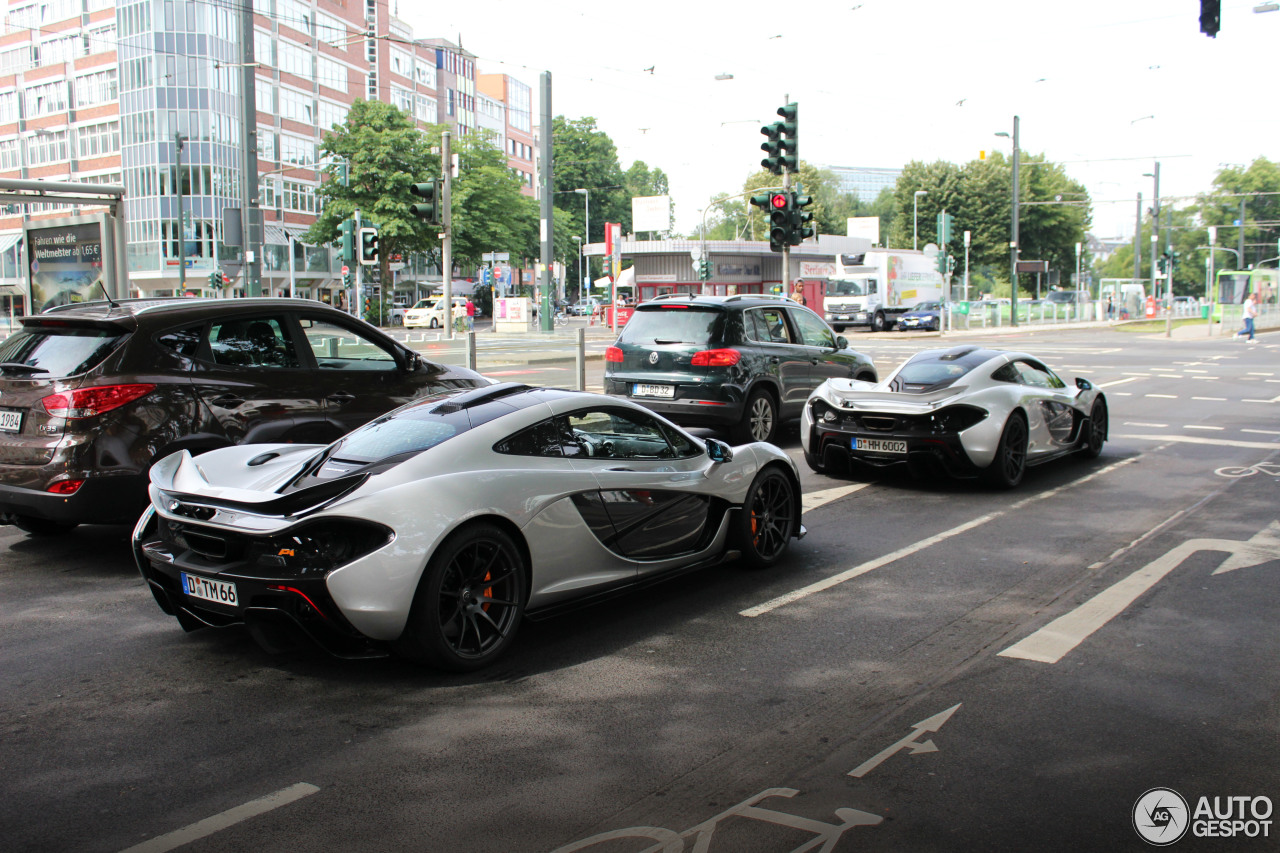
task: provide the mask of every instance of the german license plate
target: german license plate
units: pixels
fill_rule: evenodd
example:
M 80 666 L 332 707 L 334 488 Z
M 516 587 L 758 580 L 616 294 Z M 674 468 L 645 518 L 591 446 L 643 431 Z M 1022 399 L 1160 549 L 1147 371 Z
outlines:
M 836 320 L 849 320 L 851 315 L 846 314 L 840 314 L 836 315 Z
M 184 593 L 193 597 L 225 605 L 235 606 L 238 602 L 235 584 L 182 572 L 181 579 Z
M 638 383 L 633 386 L 633 396 L 641 396 L 667 398 L 674 398 L 674 386 L 667 385 L 641 384 Z
M 896 440 L 871 439 L 854 437 L 854 450 L 858 451 L 883 453 L 904 454 L 908 451 L 906 441 Z
M 14 410 L 0 410 L 0 431 L 7 432 L 20 432 L 21 428 L 22 412 Z

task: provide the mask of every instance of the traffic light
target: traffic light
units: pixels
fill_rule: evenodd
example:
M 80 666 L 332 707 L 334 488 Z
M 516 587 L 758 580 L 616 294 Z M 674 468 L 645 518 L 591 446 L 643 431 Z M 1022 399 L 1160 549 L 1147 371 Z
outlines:
M 211 271 L 208 278 L 210 288 L 215 288 L 215 289 L 221 286 L 222 280 L 221 274 L 216 271 Z
M 379 236 L 377 227 L 362 227 L 359 232 L 360 244 L 360 264 L 365 265 L 373 265 L 378 262 L 379 248 Z
M 936 270 L 945 277 L 947 274 L 947 263 L 948 257 L 945 251 L 940 250 L 935 257 Z
M 775 125 L 780 127 L 782 135 L 781 146 L 785 151 L 781 158 L 781 165 L 788 171 L 794 172 L 798 170 L 798 105 L 795 101 L 777 109 L 777 113 L 783 120 Z
M 353 286 L 353 274 L 349 272 L 343 274 L 342 281 L 343 288 L 349 288 Z
M 766 136 L 766 141 L 759 147 L 769 155 L 761 160 L 761 166 L 774 174 L 782 175 L 783 151 L 786 143 L 782 140 L 783 125 L 782 121 L 761 127 L 761 133 Z
M 702 281 L 707 281 L 711 279 L 712 275 L 712 262 L 707 258 L 701 258 L 697 263 L 698 278 Z
M 442 180 L 435 180 L 430 182 L 415 183 L 410 188 L 413 195 L 423 198 L 424 202 L 411 205 L 411 212 L 416 216 L 423 217 L 429 225 L 439 226 L 443 223 L 442 198 Z
M 355 235 L 356 226 L 353 219 L 345 219 L 339 224 L 340 240 L 340 254 L 343 264 L 351 264 L 355 262 L 355 248 L 356 244 Z
M 789 244 L 792 226 L 791 217 L 791 195 L 781 192 L 776 192 L 771 194 L 769 199 L 770 247 L 772 251 L 781 252 L 785 246 Z
M 808 195 L 802 195 L 803 190 L 791 192 L 791 203 L 789 244 L 797 247 L 806 239 L 814 236 L 816 230 L 807 224 L 813 220 L 813 213 L 804 209 L 813 203 L 813 197 Z
M 1208 36 L 1216 38 L 1220 25 L 1220 0 L 1201 0 L 1200 25 L 1200 31 Z

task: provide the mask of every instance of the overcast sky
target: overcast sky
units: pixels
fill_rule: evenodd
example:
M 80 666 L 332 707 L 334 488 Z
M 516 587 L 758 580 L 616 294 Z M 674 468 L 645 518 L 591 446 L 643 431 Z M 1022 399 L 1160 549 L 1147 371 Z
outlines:
M 1247 164 L 1260 155 L 1276 161 L 1280 126 L 1280 12 L 1253 13 L 1256 2 L 1222 1 L 1222 30 L 1215 40 L 1199 33 L 1199 0 L 892 0 L 723 3 L 716 0 L 548 3 L 483 0 L 444 5 L 404 2 L 398 13 L 420 37 L 460 38 L 485 73 L 506 72 L 532 86 L 536 102 L 541 71 L 552 72 L 554 112 L 574 119 L 592 115 L 616 143 L 624 170 L 637 158 L 668 173 L 680 231 L 694 230 L 714 193 L 740 191 L 746 175 L 759 168 L 761 129 L 787 95 L 799 103 L 801 159 L 818 165 L 901 167 L 912 160 L 966 163 L 984 150 L 1010 149 L 998 131 L 1011 132 L 1014 114 L 1021 117 L 1021 149 L 1049 156 L 1088 188 L 1095 202 L 1093 232 L 1102 237 L 1132 235 L 1137 192 L 1150 204 L 1153 163 L 1161 161 L 1161 197 L 1188 196 L 1207 189 L 1221 164 Z

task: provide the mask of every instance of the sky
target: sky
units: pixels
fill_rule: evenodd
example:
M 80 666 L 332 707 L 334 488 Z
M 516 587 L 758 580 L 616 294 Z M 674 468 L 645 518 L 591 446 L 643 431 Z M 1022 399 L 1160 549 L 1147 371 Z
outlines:
M 984 150 L 1009 152 L 1014 116 L 1019 116 L 1021 149 L 1060 163 L 1094 198 L 1092 233 L 1103 238 L 1132 236 L 1138 192 L 1151 204 L 1154 164 L 1160 162 L 1160 194 L 1166 203 L 1207 191 L 1222 166 L 1247 165 L 1259 156 L 1280 160 L 1280 98 L 1276 97 L 1280 12 L 1254 13 L 1259 1 L 1222 0 L 1221 30 L 1215 39 L 1199 33 L 1200 0 L 892 0 L 775 2 L 702 0 L 629 3 L 535 3 L 498 0 L 431 5 L 408 1 L 398 11 L 418 37 L 449 37 L 476 55 L 480 73 L 506 73 L 531 85 L 537 104 L 541 72 L 551 72 L 553 113 L 573 119 L 591 115 L 616 144 L 623 170 L 637 159 L 668 174 L 679 232 L 695 231 L 714 194 L 740 192 L 746 176 L 759 169 L 761 130 L 787 98 L 799 104 L 800 158 L 818 165 L 901 167 L 910 161 L 967 163 Z

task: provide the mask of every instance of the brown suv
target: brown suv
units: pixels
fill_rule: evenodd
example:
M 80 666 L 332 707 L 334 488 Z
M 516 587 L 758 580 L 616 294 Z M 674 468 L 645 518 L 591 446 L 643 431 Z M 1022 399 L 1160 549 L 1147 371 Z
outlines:
M 195 453 L 222 446 L 251 442 L 326 443 L 411 399 L 490 383 L 474 371 L 431 363 L 370 325 L 318 302 L 292 299 L 156 299 L 79 303 L 21 319 L 21 328 L 0 344 L 0 520 L 33 534 L 53 534 L 81 524 L 134 522 L 147 503 L 146 482 L 150 466 L 159 458 L 185 448 Z

